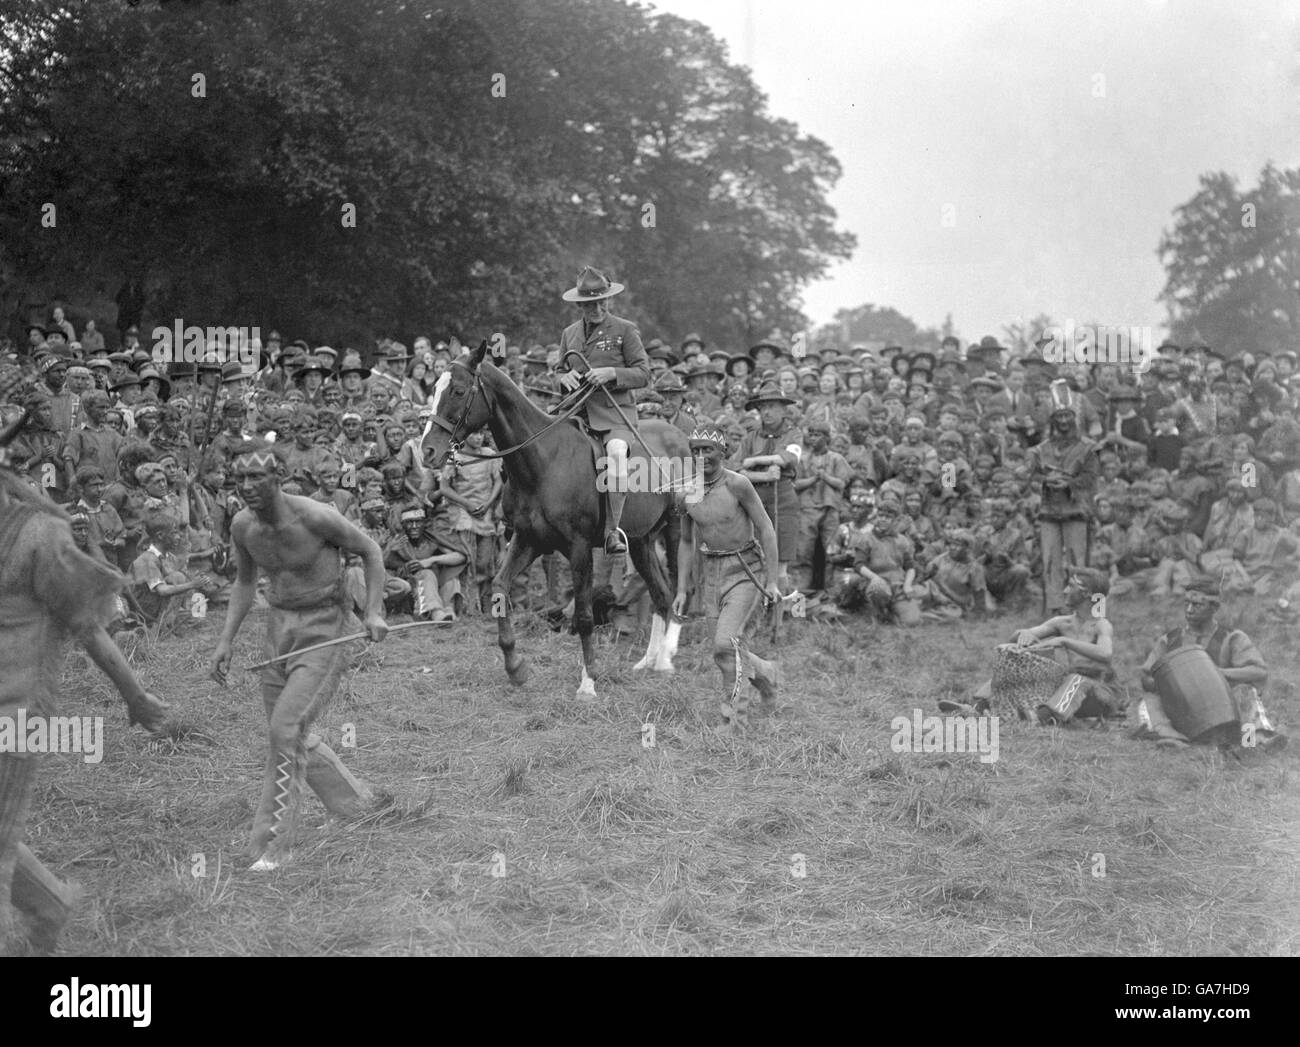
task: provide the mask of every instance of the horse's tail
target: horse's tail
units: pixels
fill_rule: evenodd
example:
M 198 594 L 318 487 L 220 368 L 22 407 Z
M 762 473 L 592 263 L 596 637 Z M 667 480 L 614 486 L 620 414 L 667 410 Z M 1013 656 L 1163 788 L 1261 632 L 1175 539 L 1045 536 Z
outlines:
M 680 521 L 670 501 L 663 515 L 642 539 L 646 544 L 646 560 L 651 577 L 646 579 L 650 592 L 654 611 L 666 619 L 669 614 L 676 589 L 678 556 L 677 547 L 680 534 Z M 664 538 L 665 544 L 666 562 L 658 556 L 655 545 L 660 533 Z

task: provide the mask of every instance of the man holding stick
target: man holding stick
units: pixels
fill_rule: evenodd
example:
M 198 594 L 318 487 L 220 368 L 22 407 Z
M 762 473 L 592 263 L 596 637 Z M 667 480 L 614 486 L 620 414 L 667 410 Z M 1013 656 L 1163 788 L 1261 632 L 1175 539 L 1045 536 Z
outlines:
M 365 630 L 371 642 L 383 640 L 389 629 L 383 617 L 385 571 L 379 545 L 338 512 L 307 497 L 284 494 L 279 488 L 285 473 L 284 451 L 278 446 L 250 440 L 234 449 L 232 473 L 238 493 L 248 506 L 231 521 L 231 540 L 237 571 L 224 629 L 211 663 L 212 678 L 225 685 L 234 640 L 253 602 L 259 570 L 269 577 L 266 653 L 273 663 L 263 669 L 262 693 L 270 728 L 270 746 L 262 796 L 249 841 L 256 871 L 272 871 L 288 860 L 296 827 L 303 776 L 334 815 L 353 818 L 365 812 L 371 797 L 310 727 L 331 701 L 345 663 L 343 646 L 336 644 L 309 651 L 303 649 L 344 636 L 348 615 L 342 556 L 350 552 L 362 560 L 366 586 Z
M 772 662 L 756 657 L 747 649 L 746 632 L 759 603 L 780 601 L 776 578 L 778 567 L 776 532 L 749 478 L 722 466 L 727 450 L 725 438 L 717 427 L 701 427 L 693 431 L 688 445 L 701 467 L 703 495 L 698 502 L 684 504 L 679 544 L 677 593 L 671 611 L 680 618 L 685 612 L 693 572 L 702 592 L 705 616 L 717 619 L 712 650 L 727 694 L 721 706 L 724 729 L 739 731 L 747 726 L 748 698 L 742 695 L 742 679 L 748 677 L 760 693 L 764 711 L 774 711 L 777 698 L 777 668 Z M 697 535 L 702 562 L 697 566 L 695 558 Z

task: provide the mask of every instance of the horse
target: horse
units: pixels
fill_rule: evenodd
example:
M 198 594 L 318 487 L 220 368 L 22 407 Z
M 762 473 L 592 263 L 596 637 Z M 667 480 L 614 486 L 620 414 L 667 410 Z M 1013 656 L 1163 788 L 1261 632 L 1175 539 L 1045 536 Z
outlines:
M 501 368 L 483 364 L 487 342 L 473 352 L 454 362 L 439 378 L 430 400 L 430 418 L 421 441 L 422 454 L 438 469 L 470 433 L 488 425 L 504 467 L 503 510 L 513 532 L 502 563 L 493 580 L 493 613 L 498 623 L 498 640 L 510 681 L 522 685 L 530 671 L 525 657 L 517 651 L 508 598 L 513 580 L 541 554 L 560 552 L 572 567 L 574 586 L 573 630 L 581 637 L 582 671 L 577 697 L 595 699 L 592 606 L 593 548 L 602 545 L 605 501 L 598 489 L 596 458 L 604 449 L 574 422 L 554 418 L 533 404 Z M 632 563 L 649 588 L 654 611 L 649 643 L 644 657 L 632 668 L 672 673 L 681 626 L 671 615 L 680 525 L 675 513 L 673 493 L 690 467 L 690 449 L 683 431 L 660 419 L 644 419 L 636 428 L 659 462 L 646 462 L 646 450 L 634 439 L 628 453 L 628 475 L 658 476 L 664 462 L 681 463 L 660 490 L 630 491 L 621 519 Z M 668 557 L 667 571 L 655 552 L 654 542 L 663 533 Z

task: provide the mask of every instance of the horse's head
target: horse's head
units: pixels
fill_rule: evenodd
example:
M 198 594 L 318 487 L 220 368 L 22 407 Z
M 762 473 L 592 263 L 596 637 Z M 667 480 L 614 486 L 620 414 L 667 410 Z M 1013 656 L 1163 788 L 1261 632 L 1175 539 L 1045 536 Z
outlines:
M 437 381 L 430 400 L 431 413 L 421 442 L 421 448 L 426 460 L 438 469 L 444 464 L 450 452 L 460 446 L 468 434 L 481 429 L 490 419 L 491 411 L 483 390 L 478 372 L 487 348 L 487 341 L 482 341 L 477 349 L 453 362 Z

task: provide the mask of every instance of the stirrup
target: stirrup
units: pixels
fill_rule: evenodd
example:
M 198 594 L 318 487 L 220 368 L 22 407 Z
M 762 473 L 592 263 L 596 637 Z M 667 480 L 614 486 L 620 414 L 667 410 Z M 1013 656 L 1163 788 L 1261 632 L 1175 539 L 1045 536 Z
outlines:
M 620 528 L 616 527 L 606 535 L 604 548 L 607 555 L 613 555 L 627 552 L 627 537 L 625 532 Z

